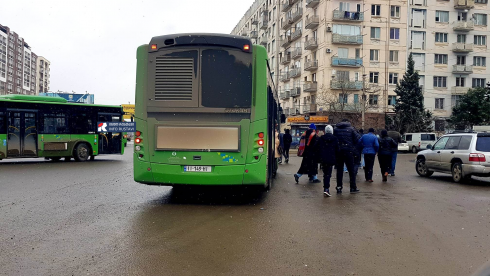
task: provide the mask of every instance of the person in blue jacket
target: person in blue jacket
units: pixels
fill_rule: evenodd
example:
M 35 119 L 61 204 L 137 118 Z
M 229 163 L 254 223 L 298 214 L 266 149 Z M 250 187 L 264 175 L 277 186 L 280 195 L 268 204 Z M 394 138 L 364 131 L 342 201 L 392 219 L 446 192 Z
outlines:
M 362 147 L 362 154 L 364 154 L 365 168 L 364 173 L 365 171 L 365 180 L 369 182 L 373 182 L 372 178 L 373 172 L 373 168 L 375 160 L 375 156 L 379 149 L 379 144 L 377 136 L 374 133 L 374 129 L 370 127 L 368 134 L 362 136 L 359 140 L 360 147 Z

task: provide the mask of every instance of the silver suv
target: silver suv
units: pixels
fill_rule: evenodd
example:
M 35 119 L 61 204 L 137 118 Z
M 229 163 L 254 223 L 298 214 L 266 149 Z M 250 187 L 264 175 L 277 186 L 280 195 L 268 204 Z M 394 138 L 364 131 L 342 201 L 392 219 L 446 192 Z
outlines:
M 459 134 L 451 134 L 441 137 L 430 149 L 419 152 L 416 161 L 416 171 L 420 176 L 429 177 L 435 172 L 450 173 L 454 181 L 459 183 L 470 179 L 472 175 L 486 177 L 490 177 L 490 133 L 463 133 Z

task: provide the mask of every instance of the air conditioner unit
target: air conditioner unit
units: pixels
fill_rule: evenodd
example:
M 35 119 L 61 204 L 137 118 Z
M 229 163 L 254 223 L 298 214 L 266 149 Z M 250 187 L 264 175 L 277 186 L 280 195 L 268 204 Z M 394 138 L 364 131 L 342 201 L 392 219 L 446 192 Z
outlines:
M 330 26 L 327 26 L 326 30 L 327 32 L 331 32 L 332 30 Z
M 326 53 L 331 53 L 332 52 L 330 48 L 327 48 L 326 51 Z

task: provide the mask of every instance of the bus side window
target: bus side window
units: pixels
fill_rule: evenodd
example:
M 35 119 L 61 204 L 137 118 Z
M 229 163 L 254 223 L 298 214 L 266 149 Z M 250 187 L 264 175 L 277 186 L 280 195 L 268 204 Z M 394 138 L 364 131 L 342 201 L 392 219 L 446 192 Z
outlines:
M 6 123 L 5 114 L 4 112 L 0 112 L 0 133 L 6 133 Z

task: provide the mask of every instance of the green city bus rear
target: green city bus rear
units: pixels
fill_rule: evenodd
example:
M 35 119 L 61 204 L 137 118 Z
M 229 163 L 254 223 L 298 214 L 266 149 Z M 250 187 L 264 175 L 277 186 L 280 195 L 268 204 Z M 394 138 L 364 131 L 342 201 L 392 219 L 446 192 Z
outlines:
M 145 184 L 162 185 L 268 185 L 270 178 L 270 140 L 272 128 L 268 114 L 267 64 L 267 56 L 265 48 L 261 46 L 252 46 L 250 40 L 243 38 L 236 39 L 226 35 L 178 35 L 153 38 L 149 45 L 139 46 L 137 53 L 137 73 L 135 119 L 137 130 L 135 134 L 134 171 L 134 180 Z

